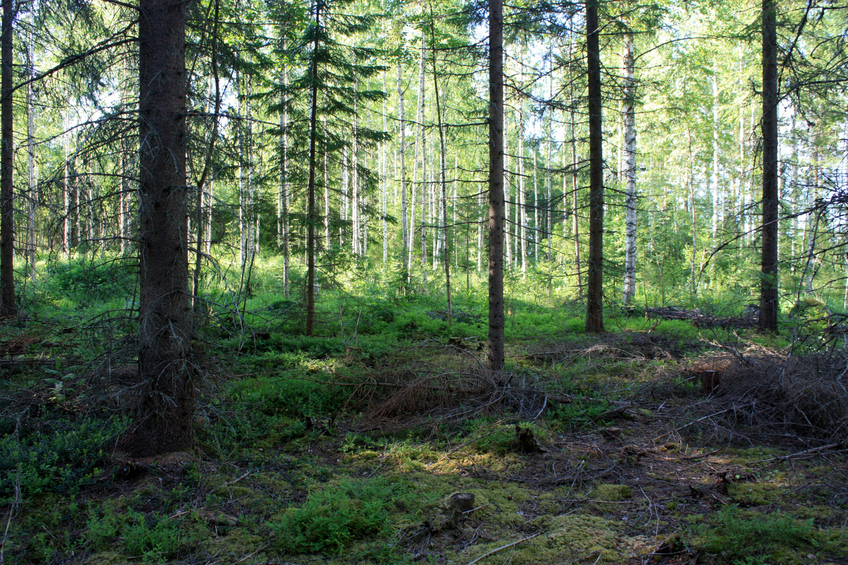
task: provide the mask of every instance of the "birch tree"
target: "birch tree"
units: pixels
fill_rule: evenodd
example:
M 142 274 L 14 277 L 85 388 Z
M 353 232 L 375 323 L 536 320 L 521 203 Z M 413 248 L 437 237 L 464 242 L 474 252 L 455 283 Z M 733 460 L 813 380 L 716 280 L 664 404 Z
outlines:
M 635 116 L 635 89 L 633 40 L 632 35 L 628 33 L 624 39 L 623 66 L 624 74 L 624 90 L 623 105 L 624 127 L 624 146 L 625 162 L 623 171 L 626 182 L 625 220 L 626 226 L 625 249 L 625 274 L 623 298 L 623 304 L 628 307 L 635 294 L 636 279 L 637 207 L 636 176 L 636 139 Z

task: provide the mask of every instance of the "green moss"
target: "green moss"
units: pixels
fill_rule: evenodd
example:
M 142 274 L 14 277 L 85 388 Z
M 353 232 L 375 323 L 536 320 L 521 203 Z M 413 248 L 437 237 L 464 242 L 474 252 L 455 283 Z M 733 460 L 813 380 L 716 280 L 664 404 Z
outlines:
M 641 536 L 631 537 L 623 534 L 615 523 L 596 516 L 570 514 L 561 516 L 541 516 L 530 523 L 525 531 L 542 531 L 541 535 L 517 545 L 510 550 L 510 562 L 528 565 L 547 565 L 551 563 L 595 562 L 602 563 L 622 563 L 622 557 L 627 558 L 646 552 L 650 542 L 646 537 Z M 467 550 L 469 561 L 503 545 L 506 540 L 500 539 L 491 543 L 481 544 Z M 503 555 L 496 555 L 482 563 L 499 563 L 503 561 Z
M 230 562 L 234 563 L 248 555 L 252 554 L 267 545 L 266 538 L 255 533 L 251 532 L 244 528 L 237 527 L 229 530 L 225 535 L 215 536 L 210 539 L 208 549 L 210 554 L 216 555 L 218 560 L 222 563 Z M 257 562 L 265 562 L 266 560 L 261 558 L 264 554 L 260 553 L 254 556 Z
M 609 502 L 616 502 L 626 500 L 632 498 L 632 493 L 630 487 L 625 485 L 611 484 L 599 484 L 591 491 L 590 498 L 598 501 Z
M 754 506 L 767 505 L 777 501 L 781 498 L 784 489 L 779 486 L 771 484 L 741 483 L 732 483 L 728 485 L 728 495 L 736 502 L 744 506 Z

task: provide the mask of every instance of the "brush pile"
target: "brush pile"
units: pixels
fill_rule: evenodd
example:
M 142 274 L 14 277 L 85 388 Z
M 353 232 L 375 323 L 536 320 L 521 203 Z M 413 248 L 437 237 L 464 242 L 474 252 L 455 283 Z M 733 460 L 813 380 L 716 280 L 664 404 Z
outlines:
M 760 348 L 730 357 L 721 369 L 720 380 L 706 401 L 695 405 L 688 415 L 690 422 L 686 427 L 704 434 L 712 434 L 716 440 L 744 440 L 768 443 L 793 441 L 808 445 L 828 443 L 845 443 L 848 439 L 848 353 L 841 351 L 802 356 L 796 356 Z

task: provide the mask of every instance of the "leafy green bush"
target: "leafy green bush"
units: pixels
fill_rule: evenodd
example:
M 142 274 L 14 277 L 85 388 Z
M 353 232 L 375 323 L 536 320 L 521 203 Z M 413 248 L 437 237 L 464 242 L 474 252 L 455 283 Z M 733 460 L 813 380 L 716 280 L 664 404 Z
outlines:
M 406 497 L 408 489 L 401 485 L 393 484 L 382 478 L 372 479 L 345 479 L 309 496 L 301 507 L 288 510 L 279 520 L 269 524 L 277 537 L 277 545 L 281 550 L 293 553 L 313 553 L 328 552 L 341 553 L 350 541 L 383 534 L 390 528 L 390 510 L 402 499 Z
M 106 421 L 90 418 L 75 423 L 67 420 L 57 420 L 40 423 L 38 429 L 26 430 L 18 434 L 8 433 L 0 439 L 0 501 L 5 504 L 14 495 L 17 483 L 23 496 L 30 496 L 47 491 L 65 494 L 77 492 L 80 488 L 93 482 L 98 472 L 97 467 L 102 461 L 104 447 L 127 429 L 128 421 L 124 419 L 111 419 Z

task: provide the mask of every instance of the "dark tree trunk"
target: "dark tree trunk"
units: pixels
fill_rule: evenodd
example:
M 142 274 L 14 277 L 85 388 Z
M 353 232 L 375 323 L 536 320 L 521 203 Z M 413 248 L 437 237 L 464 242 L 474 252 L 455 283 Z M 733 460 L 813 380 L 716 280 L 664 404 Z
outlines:
M 3 0 L 2 17 L 2 35 L 0 39 L 0 77 L 2 97 L 0 101 L 0 317 L 13 316 L 17 314 L 14 284 L 14 220 L 13 197 L 14 147 L 13 128 L 13 66 L 13 38 L 12 27 L 14 16 L 13 0 Z
M 140 199 L 139 223 L 140 299 L 139 401 L 135 431 L 131 433 L 128 448 L 138 455 L 189 449 L 193 444 L 194 385 L 189 360 L 191 344 L 187 241 L 185 116 L 186 111 L 185 40 L 185 3 L 181 0 L 141 0 L 139 25 Z
M 503 25 L 502 0 L 489 0 L 490 61 L 489 76 L 490 85 L 489 126 L 489 305 L 489 363 L 492 371 L 499 371 L 503 369 L 505 357 L 504 348 L 503 256 L 504 238 L 504 192 L 503 109 Z
M 590 179 L 590 219 L 589 258 L 587 284 L 587 306 L 586 331 L 596 333 L 604 331 L 603 316 L 603 258 L 604 196 L 603 173 L 602 124 L 602 110 L 598 13 L 598 0 L 588 0 L 586 4 L 586 23 L 587 45 L 589 132 Z
M 307 197 L 307 274 L 306 303 L 307 309 L 306 328 L 305 332 L 307 336 L 313 336 L 315 305 L 315 226 L 317 219 L 315 198 L 317 157 L 318 98 L 318 63 L 319 35 L 316 31 L 310 67 L 311 79 L 310 121 L 309 125 L 310 131 L 309 163 Z M 318 2 L 315 8 L 315 28 L 320 29 L 320 15 L 322 3 Z
M 776 18 L 777 0 L 763 0 L 762 17 L 763 114 L 762 123 L 763 147 L 763 213 L 761 270 L 762 268 L 759 326 L 760 330 L 777 332 L 778 296 L 778 114 L 777 106 L 778 96 Z

